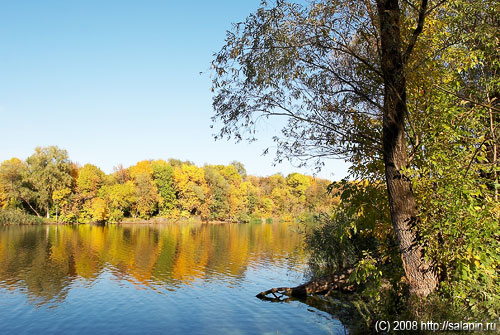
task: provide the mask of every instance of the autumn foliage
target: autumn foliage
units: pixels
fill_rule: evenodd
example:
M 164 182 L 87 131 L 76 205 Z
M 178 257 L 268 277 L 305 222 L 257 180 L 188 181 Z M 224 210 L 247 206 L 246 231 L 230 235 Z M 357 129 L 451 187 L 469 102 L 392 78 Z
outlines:
M 190 162 L 183 162 L 176 160 L 143 160 L 128 168 L 120 166 L 108 175 L 95 165 L 86 164 L 82 167 L 70 161 L 66 152 L 56 147 L 40 148 L 24 162 L 16 158 L 3 162 L 0 166 L 0 201 L 2 208 L 21 209 L 30 214 L 51 217 L 60 222 L 119 222 L 126 218 L 148 219 L 158 216 L 174 220 L 195 217 L 208 221 L 248 222 L 253 218 L 281 217 L 286 220 L 305 213 L 330 212 L 339 200 L 326 195 L 330 181 L 296 173 L 285 176 L 278 174 L 267 177 L 247 176 L 242 164 L 235 162 L 229 165 L 207 165 L 199 167 Z

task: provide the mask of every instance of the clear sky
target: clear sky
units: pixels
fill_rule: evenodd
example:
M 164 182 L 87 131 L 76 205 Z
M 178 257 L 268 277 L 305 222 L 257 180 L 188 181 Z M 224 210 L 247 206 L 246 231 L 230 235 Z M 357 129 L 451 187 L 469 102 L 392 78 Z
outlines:
M 234 159 L 242 162 L 250 174 L 266 176 L 278 172 L 287 174 L 293 171 L 312 174 L 313 169 L 297 169 L 286 162 L 272 167 L 272 155 L 262 156 L 263 149 L 272 144 L 270 137 L 281 129 L 271 119 L 258 135 L 263 139 L 251 144 L 222 141 L 214 141 L 209 127 L 212 114 L 209 69 L 213 54 L 223 45 L 226 30 L 230 29 L 231 23 L 241 21 L 259 6 L 260 0 L 168 1 L 85 0 L 75 1 L 55 0 L 0 1 L 0 161 L 16 156 L 25 160 L 39 146 L 56 145 L 67 150 L 71 160 L 84 164 L 93 163 L 109 173 L 117 163 L 129 166 L 143 159 L 174 158 L 193 161 L 197 164 L 227 164 Z M 336 180 L 346 176 L 347 165 L 341 161 L 330 161 L 319 176 Z

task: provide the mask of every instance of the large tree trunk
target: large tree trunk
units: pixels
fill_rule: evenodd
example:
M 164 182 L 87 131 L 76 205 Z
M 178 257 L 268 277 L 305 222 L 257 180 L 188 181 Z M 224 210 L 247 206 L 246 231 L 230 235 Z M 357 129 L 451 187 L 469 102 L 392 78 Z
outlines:
M 424 297 L 431 293 L 437 288 L 438 278 L 432 266 L 424 258 L 424 251 L 418 240 L 419 219 L 415 199 L 411 189 L 410 180 L 401 173 L 401 169 L 405 168 L 408 163 L 404 133 L 404 121 L 407 113 L 406 94 L 406 88 L 403 53 L 401 47 L 400 24 L 400 11 L 398 0 L 377 0 L 380 23 L 381 47 L 381 67 L 384 78 L 385 90 L 383 120 L 383 147 L 386 179 L 392 223 L 394 228 L 411 294 Z

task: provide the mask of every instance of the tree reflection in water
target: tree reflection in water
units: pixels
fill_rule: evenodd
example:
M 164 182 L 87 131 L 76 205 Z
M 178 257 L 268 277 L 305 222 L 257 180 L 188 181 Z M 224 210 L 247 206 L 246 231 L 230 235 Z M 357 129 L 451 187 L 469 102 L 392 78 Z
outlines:
M 161 288 L 174 290 L 183 285 L 189 285 L 196 280 L 224 280 L 229 286 L 238 284 L 249 266 L 257 266 L 264 261 L 268 264 L 277 264 L 286 260 L 287 264 L 304 264 L 304 258 L 300 236 L 287 224 L 225 224 L 221 225 L 199 224 L 165 224 L 161 225 L 109 225 L 105 226 L 85 225 L 37 226 L 5 226 L 0 229 L 0 287 L 25 292 L 34 304 L 58 304 L 64 300 L 73 283 L 77 282 L 92 285 L 103 273 L 108 273 L 117 279 L 133 282 L 139 288 Z

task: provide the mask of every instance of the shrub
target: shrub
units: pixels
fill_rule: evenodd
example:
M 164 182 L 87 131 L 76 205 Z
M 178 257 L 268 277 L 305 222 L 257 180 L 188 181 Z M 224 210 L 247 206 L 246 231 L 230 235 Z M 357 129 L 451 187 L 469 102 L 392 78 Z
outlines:
M 45 224 L 42 218 L 35 216 L 26 214 L 19 210 L 7 210 L 0 210 L 0 225 L 38 225 Z

